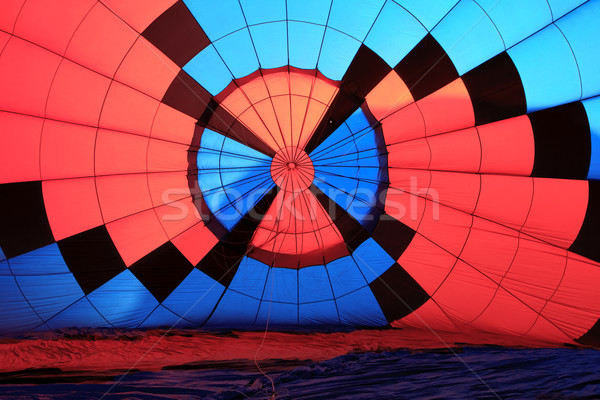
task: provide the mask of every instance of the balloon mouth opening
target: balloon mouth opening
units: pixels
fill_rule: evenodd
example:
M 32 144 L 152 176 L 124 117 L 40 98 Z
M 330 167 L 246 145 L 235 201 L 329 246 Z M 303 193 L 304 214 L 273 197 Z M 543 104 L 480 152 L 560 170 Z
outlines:
M 271 176 L 275 184 L 282 189 L 289 192 L 298 192 L 308 189 L 313 182 L 315 173 L 311 159 L 303 150 L 297 147 L 291 146 L 278 151 L 271 164 Z

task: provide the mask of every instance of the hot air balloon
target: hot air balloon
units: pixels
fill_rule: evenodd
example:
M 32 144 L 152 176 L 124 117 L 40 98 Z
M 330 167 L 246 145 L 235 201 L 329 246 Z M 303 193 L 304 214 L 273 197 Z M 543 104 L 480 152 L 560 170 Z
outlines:
M 367 0 L 182 0 L 65 0 L 57 1 L 9 0 L 0 5 L 0 328 L 4 334 L 69 327 L 196 327 L 204 329 L 319 329 L 394 326 L 458 332 L 473 336 L 485 332 L 557 343 L 599 344 L 600 329 L 600 185 L 600 51 L 600 1 L 565 0 Z

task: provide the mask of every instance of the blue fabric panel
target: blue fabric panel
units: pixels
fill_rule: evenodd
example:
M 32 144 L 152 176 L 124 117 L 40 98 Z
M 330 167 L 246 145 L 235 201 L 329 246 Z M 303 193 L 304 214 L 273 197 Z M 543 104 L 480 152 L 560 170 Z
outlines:
M 268 273 L 270 267 L 261 262 L 245 256 L 240 263 L 233 279 L 229 286 L 230 289 L 258 299 L 262 297 Z
M 587 178 L 590 179 L 600 179 L 600 98 L 594 98 L 583 102 L 587 115 L 589 121 L 589 125 L 591 133 L 591 141 L 592 147 L 590 167 Z
M 574 9 L 587 1 L 588 0 L 547 0 L 552 10 L 554 20 L 556 20 L 570 12 Z
M 12 273 L 16 276 L 41 276 L 49 274 L 71 274 L 56 243 L 55 243 L 21 255 L 20 255 L 9 260 Z M 79 297 L 84 296 L 82 291 Z
M 311 69 L 316 68 L 326 27 L 306 23 L 289 21 L 288 26 L 289 58 L 290 65 L 298 68 Z
M 324 38 L 323 45 L 318 64 L 318 68 L 321 73 L 327 77 L 334 80 L 341 80 L 359 48 L 362 43 L 347 35 L 327 27 Z
M 266 325 L 268 320 L 269 326 L 279 327 L 294 326 L 298 326 L 298 304 L 292 304 L 272 302 L 267 300 L 262 300 L 257 317 L 256 324 L 262 327 Z
M 0 249 L 0 261 L 5 260 L 6 258 L 6 257 L 3 252 L 1 248 Z
M 22 294 L 13 276 L 8 276 L 4 274 L 0 276 L 0 286 L 2 289 L 0 292 L 0 326 L 0 333 L 13 333 L 23 331 L 28 331 L 33 329 L 42 323 L 42 321 L 33 310 Z M 0 268 L 7 269 L 7 263 L 4 261 L 0 263 Z
M 427 33 L 427 30 L 422 26 L 420 22 L 403 8 L 394 2 L 388 1 L 384 7 L 367 37 L 364 43 L 381 57 L 386 63 L 392 67 L 396 66 L 414 47 Z
M 21 290 L 32 306 L 42 319 L 47 320 L 84 296 L 83 291 L 66 265 L 57 244 L 55 243 L 11 259 L 10 264 L 13 273 Z
M 350 214 L 358 221 L 362 224 L 365 225 L 373 219 L 372 215 L 372 211 L 376 204 L 376 196 L 378 185 L 370 184 L 364 181 L 360 181 L 360 184 L 356 192 L 355 198 L 347 209 Z
M 285 1 L 277 0 L 241 0 L 242 9 L 248 25 L 257 24 L 274 21 L 286 21 L 286 5 Z
M 238 0 L 221 0 L 217 1 L 209 0 L 184 0 L 184 2 L 211 41 L 215 41 L 223 36 L 246 26 L 246 24 Z
M 326 25 L 331 5 L 331 0 L 287 0 L 288 18 L 290 20 L 310 22 L 315 24 Z
M 370 127 L 370 125 L 366 116 L 360 108 L 352 114 L 345 122 L 348 126 L 350 130 L 354 133 L 364 130 Z
M 86 297 L 84 297 L 79 300 L 47 321 L 47 326 L 51 329 L 55 329 L 66 328 L 76 326 L 95 327 L 108 326 L 107 322 L 94 308 Z
M 439 24 L 431 33 L 444 49 L 461 75 L 505 50 L 502 39 L 494 25 L 481 8 L 475 3 L 471 1 L 461 1 Z
M 359 184 L 359 180 L 352 178 L 341 177 L 319 172 L 315 177 L 314 183 L 319 189 L 343 208 L 347 209 L 350 205 L 358 189 Z
M 303 268 L 299 270 L 299 303 L 315 302 L 334 299 L 328 275 L 324 266 L 320 265 Z
M 285 268 L 271 268 L 265 287 L 264 293 L 262 297 L 263 301 L 269 301 L 298 304 L 298 270 Z
M 259 63 L 262 68 L 275 68 L 287 65 L 288 60 L 287 41 L 287 26 L 285 22 L 274 22 L 250 27 L 250 31 L 259 59 Z
M 223 296 L 216 309 L 206 325 L 208 327 L 229 327 L 234 326 L 242 328 L 254 325 L 260 302 L 259 300 L 246 296 L 231 290 L 227 290 Z
M 367 283 L 364 277 L 360 271 L 354 260 L 351 256 L 346 256 L 331 262 L 326 265 L 329 275 L 334 295 L 337 298 L 365 286 Z
M 320 158 L 324 157 L 327 153 L 335 152 L 333 155 L 345 155 L 357 151 L 353 141 L 352 133 L 346 124 L 343 124 L 338 128 L 317 147 L 310 155 L 311 159 L 314 163 Z M 331 154 L 325 157 L 331 157 Z
M 316 149 L 310 154 L 315 170 L 315 178 L 314 182 L 316 186 L 360 222 L 364 224 L 369 223 L 373 208 L 376 204 L 376 195 L 380 179 L 380 172 L 377 145 L 374 130 L 370 128 L 369 122 L 360 108 L 348 118 L 346 122 L 331 135 Z
M 336 305 L 333 300 L 318 302 L 299 305 L 299 320 L 301 325 L 339 325 L 340 323 Z
M 157 300 L 153 296 L 128 269 L 121 273 L 87 296 L 89 300 L 103 317 L 116 327 L 131 328 L 137 327 L 154 309 L 158 304 Z
M 213 213 L 226 228 L 231 229 L 260 199 L 274 184 L 271 178 L 270 171 L 271 158 L 236 141 L 213 131 L 205 129 L 202 136 L 197 158 L 199 186 L 203 193 L 206 204 Z
M 546 0 L 530 0 L 526 1 L 518 0 L 478 0 L 477 2 L 487 13 L 500 33 L 504 41 L 506 48 L 512 47 L 514 45 L 552 22 L 552 14 L 549 6 Z
M 397 3 L 403 6 L 421 22 L 427 30 L 431 30 L 458 2 L 458 0 L 430 0 L 426 1 L 420 0 L 393 0 Z
M 195 324 L 180 318 L 172 312 L 160 305 L 148 316 L 149 317 L 138 326 L 141 328 L 152 328 L 161 327 L 176 328 L 193 327 Z
M 369 238 L 358 247 L 352 255 L 353 258 L 369 284 L 396 262 L 388 254 L 376 241 L 371 238 Z
M 270 177 L 268 175 L 262 182 L 252 182 L 227 189 L 226 193 L 230 202 L 227 207 L 213 213 L 227 229 L 231 230 L 243 217 L 274 185 Z M 250 186 L 252 190 L 247 190 Z
M 209 45 L 188 62 L 182 69 L 187 73 L 210 93 L 215 95 L 222 91 L 233 79 L 231 73 L 215 49 L 214 45 Z
M 579 100 L 581 95 L 579 73 L 571 49 L 560 30 L 555 25 L 551 25 L 507 51 L 516 66 L 524 86 L 527 103 L 527 111 L 531 112 Z
M 368 33 L 384 4 L 386 0 L 334 0 L 331 10 L 328 26 L 338 30 L 347 34 L 362 42 Z
M 193 322 L 202 323 L 206 320 L 221 296 L 225 288 L 224 286 L 197 269 L 193 269 L 190 273 L 176 289 L 163 301 L 163 305 L 181 317 Z
M 367 286 L 358 290 L 336 299 L 339 313 L 342 324 L 349 324 L 359 326 L 380 326 L 387 325 L 387 321 L 384 316 L 378 303 L 370 288 Z
M 241 78 L 259 69 L 258 60 L 250 37 L 249 30 L 246 28 L 233 33 L 213 43 L 218 52 L 229 69 L 235 78 Z
M 230 231 L 243 217 L 273 186 L 273 182 L 268 178 L 267 180 L 258 185 L 254 186 L 252 191 L 248 192 L 235 189 L 231 189 L 227 191 L 228 200 L 232 202 L 235 197 L 242 193 L 241 197 L 233 203 L 229 203 L 224 207 L 217 211 L 214 211 L 214 214 L 225 227 Z
M 591 97 L 600 94 L 600 75 L 599 71 L 600 61 L 600 51 L 597 44 L 600 43 L 600 1 L 591 1 L 556 22 L 556 24 L 561 30 L 566 37 L 575 55 L 581 78 L 583 94 L 582 92 L 582 98 Z
M 203 151 L 203 157 L 198 157 L 198 166 L 202 168 L 219 168 L 215 161 L 220 162 L 222 166 L 231 167 L 247 167 L 262 166 L 266 168 L 270 168 L 271 158 L 235 140 L 228 138 L 221 134 L 205 128 L 201 138 L 200 151 Z M 203 159 L 209 154 L 211 155 L 209 159 Z M 213 150 L 205 154 L 205 150 Z

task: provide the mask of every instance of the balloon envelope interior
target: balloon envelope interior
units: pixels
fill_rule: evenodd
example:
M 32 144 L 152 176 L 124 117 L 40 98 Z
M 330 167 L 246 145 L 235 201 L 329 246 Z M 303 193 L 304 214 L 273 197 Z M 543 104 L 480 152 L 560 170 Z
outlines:
M 210 329 L 327 329 L 392 326 L 474 334 L 492 333 L 559 343 L 599 344 L 600 228 L 600 81 L 600 1 L 537 1 L 399 0 L 323 1 L 61 0 L 57 2 L 11 0 L 3 4 L 0 19 L 0 313 L 2 334 L 70 327 L 198 327 Z

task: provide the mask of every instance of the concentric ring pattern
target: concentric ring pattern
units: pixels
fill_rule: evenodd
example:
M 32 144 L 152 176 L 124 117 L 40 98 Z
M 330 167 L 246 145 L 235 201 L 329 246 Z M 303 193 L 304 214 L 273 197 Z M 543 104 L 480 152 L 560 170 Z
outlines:
M 170 326 L 247 329 L 284 328 L 391 325 L 467 333 L 490 332 L 564 343 L 600 344 L 600 231 L 600 68 L 600 1 L 562 0 L 359 0 L 217 0 L 63 0 L 57 1 L 11 0 L 3 2 L 0 18 L 0 313 L 3 333 L 77 326 L 151 327 Z

